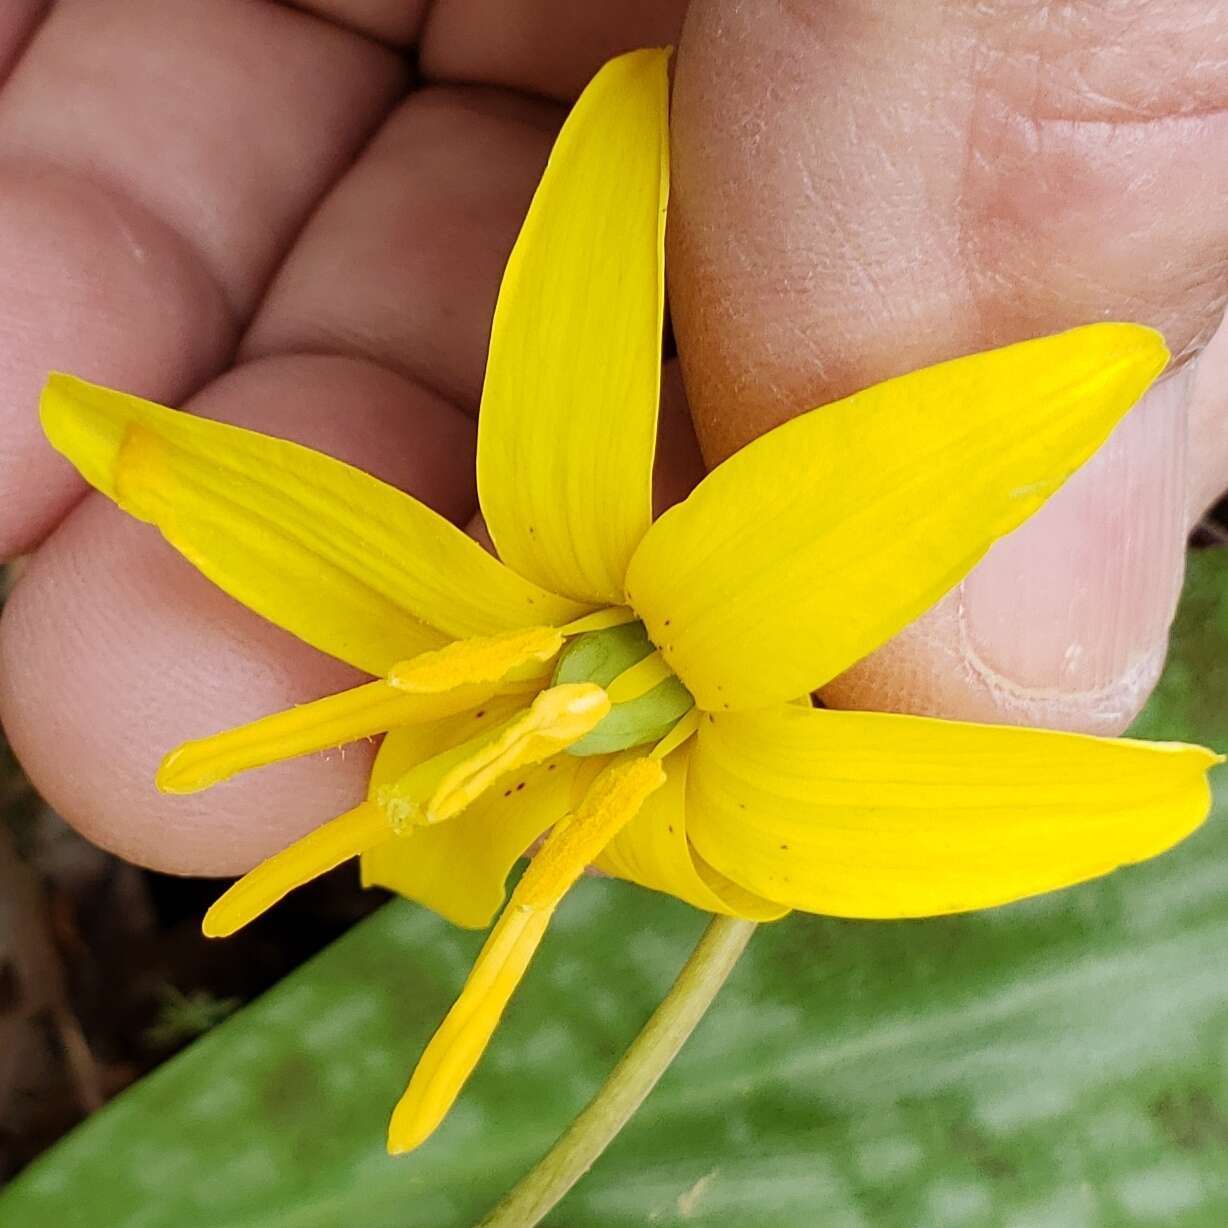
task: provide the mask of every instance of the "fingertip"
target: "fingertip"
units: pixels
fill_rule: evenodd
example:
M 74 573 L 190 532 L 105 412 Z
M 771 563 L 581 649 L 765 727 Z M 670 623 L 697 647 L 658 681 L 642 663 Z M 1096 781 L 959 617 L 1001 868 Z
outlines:
M 31 780 L 52 806 L 92 841 L 128 860 L 170 873 L 215 875 L 239 872 L 361 798 L 371 751 L 366 747 L 271 768 L 204 793 L 176 797 L 158 793 L 154 780 L 160 756 L 171 745 L 350 684 L 354 671 L 311 650 L 237 606 L 180 560 L 151 529 L 130 520 L 95 496 L 79 506 L 29 563 L 0 619 L 0 719 Z
M 823 692 L 834 706 L 881 708 L 970 720 L 1036 725 L 1101 734 L 1120 734 L 1140 711 L 1163 668 L 1169 626 L 1179 597 L 1184 570 L 1185 408 L 1188 379 L 1181 372 L 1149 392 L 1103 447 L 1030 521 L 998 543 L 961 585 L 890 644 L 864 660 Z

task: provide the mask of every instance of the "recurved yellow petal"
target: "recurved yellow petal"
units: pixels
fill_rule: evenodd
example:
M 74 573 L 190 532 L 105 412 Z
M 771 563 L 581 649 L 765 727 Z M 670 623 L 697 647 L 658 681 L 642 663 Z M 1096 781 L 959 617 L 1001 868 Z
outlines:
M 477 472 L 481 504 L 490 533 L 507 564 L 551 590 L 590 602 L 621 603 L 626 565 L 650 521 L 664 298 L 663 242 L 668 182 L 668 51 L 643 49 L 606 63 L 581 95 L 563 127 L 506 269 L 495 312 L 479 421 Z
M 664 758 L 665 784 L 645 800 L 636 816 L 611 840 L 594 864 L 603 872 L 675 896 L 702 910 L 759 921 L 776 920 L 789 910 L 746 891 L 725 877 L 696 854 L 687 836 L 686 791 L 688 762 L 692 748 L 688 744 Z
M 463 813 L 443 823 L 413 828 L 363 854 L 361 864 L 363 884 L 383 886 L 429 907 L 456 925 L 479 929 L 488 925 L 505 899 L 505 882 L 515 863 L 542 833 L 571 809 L 573 780 L 584 761 L 562 755 L 506 779 L 501 785 L 472 803 Z M 416 726 L 393 731 L 384 739 L 371 777 L 370 796 L 376 797 L 380 789 L 404 776 L 410 769 L 511 715 L 511 703 L 498 699 L 481 711 L 432 726 Z
M 456 527 L 413 498 L 352 467 L 302 446 L 176 411 L 64 375 L 51 376 L 40 406 L 44 429 L 52 444 L 69 458 L 88 481 L 132 515 L 158 526 L 167 540 L 212 581 L 252 609 L 316 647 L 375 675 L 407 657 L 439 646 L 447 640 L 575 619 L 585 608 L 549 594 L 502 565 Z
M 864 656 L 929 607 L 970 570 L 994 540 L 1018 526 L 1095 450 L 1166 364 L 1167 350 L 1156 332 L 1129 324 L 1101 324 L 944 363 L 883 383 L 792 420 L 750 444 L 706 477 L 693 493 L 654 524 L 630 562 L 626 596 L 701 709 L 760 708 L 813 690 Z
M 809 710 L 789 705 L 765 711 L 709 715 L 702 721 L 691 761 L 687 802 L 690 836 L 701 856 L 747 889 L 804 911 L 850 917 L 893 918 L 936 915 L 992 906 L 1080 882 L 1163 852 L 1202 824 L 1210 804 L 1207 770 L 1221 759 L 1205 748 L 1172 743 L 1150 743 L 883 714 Z

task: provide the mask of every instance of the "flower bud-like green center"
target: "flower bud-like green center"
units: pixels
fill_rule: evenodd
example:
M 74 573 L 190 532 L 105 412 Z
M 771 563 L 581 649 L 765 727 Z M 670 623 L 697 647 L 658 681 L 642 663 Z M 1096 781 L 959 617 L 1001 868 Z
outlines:
M 568 753 L 579 756 L 606 754 L 657 741 L 664 737 L 694 705 L 693 697 L 677 677 L 670 675 L 633 698 L 614 703 L 608 715 L 588 734 L 567 748 Z M 591 682 L 608 689 L 623 675 L 656 652 L 642 622 L 636 621 L 580 635 L 571 640 L 559 656 L 552 684 Z

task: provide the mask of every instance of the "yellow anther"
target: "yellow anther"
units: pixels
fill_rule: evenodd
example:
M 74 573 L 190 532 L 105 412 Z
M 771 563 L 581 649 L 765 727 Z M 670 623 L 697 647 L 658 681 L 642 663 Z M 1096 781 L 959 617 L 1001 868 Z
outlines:
M 619 674 L 606 688 L 612 704 L 626 703 L 638 698 L 672 676 L 672 671 L 659 651 L 654 651 Z
M 386 817 L 377 805 L 366 802 L 325 824 L 259 865 L 229 888 L 208 911 L 201 926 L 206 937 L 227 937 L 253 920 L 291 891 L 392 836 Z
M 552 627 L 536 627 L 496 636 L 459 641 L 397 664 L 388 675 L 388 682 L 397 689 L 418 694 L 433 694 L 479 683 L 496 684 L 525 666 L 544 664 L 557 655 L 564 643 L 563 632 Z
M 638 812 L 645 799 L 665 781 L 665 772 L 658 761 L 642 758 L 609 767 L 595 780 L 575 814 L 556 827 L 525 873 L 477 959 L 458 1000 L 429 1043 L 391 1120 L 387 1148 L 394 1155 L 414 1149 L 427 1139 L 443 1120 L 486 1048 L 514 990 L 523 977 L 560 899 L 612 838 Z
M 460 813 L 500 777 L 509 772 L 541 762 L 585 736 L 609 713 L 610 703 L 603 688 L 590 683 L 575 683 L 553 687 L 539 694 L 529 709 L 468 755 L 441 778 L 425 806 L 424 817 L 427 823 L 444 821 Z
M 646 799 L 666 781 L 666 774 L 659 760 L 645 757 L 615 764 L 605 769 L 592 784 L 578 809 L 555 828 L 526 870 L 512 897 L 511 905 L 537 909 L 553 909 L 588 865 L 592 863 L 623 826 L 637 813 Z
M 471 760 L 493 744 L 518 718 L 514 717 L 492 725 L 480 734 L 454 746 L 416 765 L 394 781 L 379 788 L 376 799 L 396 834 L 404 834 L 409 828 L 427 824 L 426 805 L 444 778 L 457 767 Z

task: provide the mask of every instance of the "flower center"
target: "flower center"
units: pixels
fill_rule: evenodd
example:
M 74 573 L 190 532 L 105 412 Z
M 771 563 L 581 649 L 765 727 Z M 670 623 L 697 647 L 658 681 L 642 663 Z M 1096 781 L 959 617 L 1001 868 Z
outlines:
M 591 683 L 602 687 L 609 695 L 612 709 L 593 730 L 567 747 L 567 752 L 580 757 L 611 753 L 662 740 L 694 706 L 693 696 L 671 671 L 648 637 L 643 622 L 635 621 L 579 635 L 570 641 L 559 656 L 551 685 Z
M 246 769 L 333 746 L 397 727 L 445 720 L 478 708 L 497 711 L 493 727 L 421 761 L 356 807 L 259 865 L 220 898 L 205 919 L 205 933 L 220 936 L 235 931 L 293 888 L 384 841 L 454 818 L 503 778 L 565 752 L 580 756 L 604 756 L 652 743 L 648 758 L 658 762 L 695 731 L 694 700 L 650 641 L 641 621 L 604 625 L 612 617 L 626 617 L 629 611 L 610 610 L 587 616 L 580 627 L 540 627 L 456 642 L 393 666 L 386 678 L 179 748 L 161 766 L 158 784 L 170 792 L 192 792 Z M 542 674 L 553 660 L 555 668 L 549 682 Z

